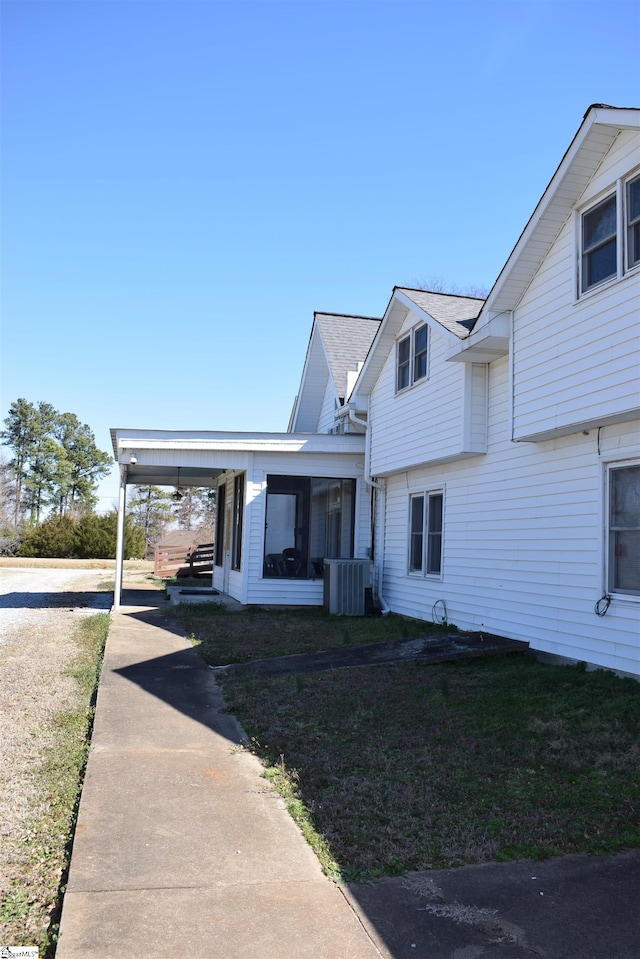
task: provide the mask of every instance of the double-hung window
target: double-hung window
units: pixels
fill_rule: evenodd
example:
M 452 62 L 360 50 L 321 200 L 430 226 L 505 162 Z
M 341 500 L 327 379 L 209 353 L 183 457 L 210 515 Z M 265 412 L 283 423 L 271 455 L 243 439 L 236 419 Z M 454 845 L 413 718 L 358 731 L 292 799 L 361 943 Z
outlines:
M 426 378 L 428 374 L 428 328 L 427 324 L 421 324 L 397 342 L 396 351 L 396 392 L 402 391 L 421 379 Z
M 609 470 L 608 499 L 608 573 L 607 592 L 640 596 L 640 464 L 635 465 L 611 466 Z
M 440 575 L 442 564 L 443 512 L 443 492 L 439 490 L 413 494 L 410 498 L 409 549 L 409 572 L 430 575 Z
M 627 268 L 630 269 L 640 263 L 640 175 L 627 184 Z
M 582 216 L 582 292 L 617 274 L 617 209 L 616 196 L 613 195 Z
M 617 278 L 640 264 L 640 175 L 626 181 L 619 180 L 614 190 L 607 196 L 581 213 L 580 224 L 580 274 L 579 291 L 583 294 L 609 280 Z

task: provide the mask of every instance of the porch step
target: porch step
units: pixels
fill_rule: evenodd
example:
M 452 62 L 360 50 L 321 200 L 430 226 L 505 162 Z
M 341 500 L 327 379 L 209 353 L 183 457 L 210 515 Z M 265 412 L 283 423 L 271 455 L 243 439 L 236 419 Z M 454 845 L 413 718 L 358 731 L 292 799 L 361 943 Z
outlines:
M 191 587 L 175 585 L 167 587 L 167 595 L 169 600 L 172 605 L 176 605 L 182 603 L 197 603 L 217 601 L 221 601 L 221 592 L 213 587 Z

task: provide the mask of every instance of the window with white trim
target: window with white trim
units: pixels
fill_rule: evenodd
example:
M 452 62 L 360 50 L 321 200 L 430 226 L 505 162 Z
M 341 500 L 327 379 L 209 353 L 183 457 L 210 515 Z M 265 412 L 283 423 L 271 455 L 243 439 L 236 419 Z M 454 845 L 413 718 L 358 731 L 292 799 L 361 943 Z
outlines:
M 607 591 L 611 593 L 640 596 L 640 463 L 634 465 L 614 466 L 609 467 L 608 498 L 608 551 Z
M 443 516 L 443 492 L 440 490 L 410 495 L 409 547 L 409 573 L 428 575 L 440 575 L 442 562 Z
M 426 378 L 428 374 L 428 345 L 429 337 L 427 324 L 421 324 L 413 329 L 410 333 L 398 341 L 396 345 L 396 392 L 402 391 L 421 379 Z
M 617 209 L 616 196 L 612 195 L 582 216 L 582 292 L 617 274 Z
M 627 184 L 627 268 L 630 269 L 640 263 L 640 175 Z
M 582 212 L 580 218 L 579 292 L 583 294 L 610 280 L 618 278 L 640 264 L 640 175 L 625 181 L 620 179 L 610 194 Z

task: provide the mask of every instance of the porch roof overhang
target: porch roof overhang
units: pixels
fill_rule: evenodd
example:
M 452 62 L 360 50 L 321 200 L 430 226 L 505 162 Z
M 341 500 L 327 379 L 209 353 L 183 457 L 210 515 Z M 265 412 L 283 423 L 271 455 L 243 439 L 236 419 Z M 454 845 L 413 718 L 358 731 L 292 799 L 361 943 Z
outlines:
M 219 475 L 230 470 L 246 468 L 248 454 L 273 453 L 280 457 L 293 454 L 310 453 L 337 456 L 345 454 L 364 455 L 364 436 L 357 434 L 277 433 L 242 433 L 203 431 L 174 431 L 113 428 L 111 434 L 115 461 L 120 465 L 124 484 L 188 487 L 211 487 L 216 485 Z

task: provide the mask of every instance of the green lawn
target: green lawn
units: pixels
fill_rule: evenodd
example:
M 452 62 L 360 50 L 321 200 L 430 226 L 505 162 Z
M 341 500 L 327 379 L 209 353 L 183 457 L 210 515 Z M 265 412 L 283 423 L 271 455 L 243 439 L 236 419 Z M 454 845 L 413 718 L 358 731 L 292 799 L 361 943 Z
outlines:
M 205 661 L 213 665 L 247 662 L 251 660 L 346 647 L 455 632 L 455 628 L 439 626 L 398 616 L 340 617 L 329 615 L 323 608 L 250 608 L 241 612 L 227 612 L 221 605 L 207 604 L 185 604 L 175 607 L 177 617 L 198 646 Z
M 573 853 L 607 853 L 640 845 L 640 683 L 602 671 L 587 672 L 579 667 L 543 665 L 527 654 L 509 655 L 434 665 L 407 663 L 282 677 L 226 676 L 222 681 L 227 703 L 251 736 L 251 748 L 265 763 L 267 776 L 282 793 L 329 874 L 352 880 L 472 863 Z M 205 613 L 198 607 L 197 619 L 185 615 L 208 662 L 227 662 L 313 649 L 424 634 L 426 625 L 399 618 L 347 620 L 296 611 L 281 619 L 282 612 Z

